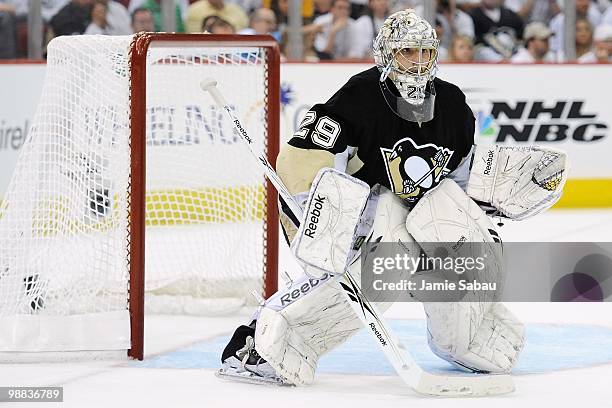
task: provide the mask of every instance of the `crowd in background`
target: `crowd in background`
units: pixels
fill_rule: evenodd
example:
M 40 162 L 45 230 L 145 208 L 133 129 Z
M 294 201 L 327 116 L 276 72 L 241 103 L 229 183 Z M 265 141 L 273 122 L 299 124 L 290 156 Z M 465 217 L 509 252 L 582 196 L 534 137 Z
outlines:
M 435 28 L 440 39 L 439 60 L 443 62 L 508 62 L 525 63 L 566 61 L 563 52 L 565 26 L 562 0 L 436 0 Z M 423 0 L 304 0 L 302 6 L 304 48 L 305 60 L 352 60 L 371 59 L 372 42 L 386 17 L 397 10 L 413 7 L 419 14 L 423 12 Z M 42 0 L 43 35 L 45 43 L 55 36 L 88 34 L 123 35 L 141 31 L 162 31 L 162 20 L 160 0 Z M 206 32 L 216 34 L 270 34 L 275 37 L 285 52 L 287 45 L 288 0 L 176 0 L 176 32 Z M 612 0 L 575 0 L 576 14 L 576 61 L 581 62 L 612 62 Z M 0 0 L 0 59 L 25 57 L 26 53 L 28 0 Z

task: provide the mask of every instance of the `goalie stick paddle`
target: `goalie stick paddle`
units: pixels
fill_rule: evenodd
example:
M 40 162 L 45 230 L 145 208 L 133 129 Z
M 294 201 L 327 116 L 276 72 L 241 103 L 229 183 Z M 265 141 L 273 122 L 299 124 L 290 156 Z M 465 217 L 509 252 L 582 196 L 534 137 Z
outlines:
M 508 393 L 514 390 L 513 380 L 509 375 L 499 374 L 444 375 L 426 372 L 419 366 L 411 355 L 389 330 L 377 309 L 363 294 L 359 284 L 348 270 L 344 274 L 336 276 L 336 281 L 341 287 L 351 306 L 362 322 L 366 330 L 380 347 L 387 358 L 403 381 L 415 391 L 421 394 L 427 395 L 457 397 L 462 396 L 482 396 Z M 267 177 L 285 201 L 290 210 L 301 220 L 303 209 L 288 190 L 269 162 L 264 151 L 258 151 L 253 145 L 253 141 L 217 87 L 217 82 L 210 77 L 201 81 L 200 85 L 203 90 L 209 93 L 219 107 L 224 110 L 232 123 L 235 131 L 247 146 L 264 170 Z

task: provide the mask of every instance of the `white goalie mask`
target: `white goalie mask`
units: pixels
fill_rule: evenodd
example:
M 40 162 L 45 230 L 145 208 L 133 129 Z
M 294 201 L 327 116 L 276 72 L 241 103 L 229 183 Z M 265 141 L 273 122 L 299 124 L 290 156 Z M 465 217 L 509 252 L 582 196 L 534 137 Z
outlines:
M 413 121 L 425 122 L 433 118 L 433 105 L 435 94 L 432 84 L 428 85 L 435 77 L 437 69 L 437 52 L 439 44 L 435 30 L 428 22 L 416 14 L 414 10 L 408 9 L 394 13 L 386 19 L 373 43 L 373 51 L 375 62 L 381 72 L 380 83 L 385 97 L 392 108 L 405 119 Z M 392 92 L 383 85 L 388 77 L 398 89 L 402 100 L 393 101 Z

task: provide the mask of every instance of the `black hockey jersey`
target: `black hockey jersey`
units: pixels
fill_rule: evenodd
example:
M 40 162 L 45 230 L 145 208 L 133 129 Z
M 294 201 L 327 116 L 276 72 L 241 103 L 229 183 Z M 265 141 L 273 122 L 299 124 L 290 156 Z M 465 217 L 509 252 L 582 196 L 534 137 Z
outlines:
M 434 187 L 445 177 L 456 169 L 468 154 L 473 144 L 475 122 L 473 114 L 466 102 L 464 93 L 456 86 L 437 78 L 433 82 L 436 94 L 433 120 L 420 124 L 400 119 L 388 105 L 379 85 L 380 70 L 374 67 L 354 76 L 324 104 L 317 104 L 306 114 L 298 130 L 288 143 L 297 148 L 326 150 L 336 155 L 357 156 L 360 167 L 351 175 L 371 185 L 381 184 L 409 202 L 415 202 L 427 191 Z M 387 87 L 396 91 L 395 85 L 387 78 Z

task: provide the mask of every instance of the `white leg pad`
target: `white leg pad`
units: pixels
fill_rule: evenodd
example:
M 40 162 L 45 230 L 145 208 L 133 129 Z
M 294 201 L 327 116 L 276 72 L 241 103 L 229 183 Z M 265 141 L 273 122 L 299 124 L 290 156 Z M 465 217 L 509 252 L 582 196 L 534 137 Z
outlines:
M 445 360 L 470 370 L 498 373 L 509 372 L 516 363 L 524 344 L 524 327 L 501 303 L 494 302 L 500 294 L 503 281 L 503 262 L 501 249 L 495 228 L 489 218 L 463 190 L 452 180 L 446 179 L 435 189 L 427 193 L 409 214 L 407 220 L 407 229 L 418 242 L 438 242 L 448 246 L 449 252 L 455 248 L 457 242 L 466 241 L 455 250 L 458 255 L 475 257 L 483 254 L 488 255 L 486 267 L 480 274 L 488 282 L 498 282 L 498 292 L 467 291 L 463 302 L 427 302 L 423 303 L 427 318 L 429 346 L 434 353 Z M 476 251 L 472 255 L 472 243 L 478 243 L 473 246 Z
M 317 364 L 320 356 L 343 343 L 359 329 L 363 326 L 349 304 L 343 291 L 335 281 L 325 276 L 313 289 L 313 284 L 307 285 L 304 280 L 298 282 L 292 288 L 279 292 L 269 299 L 261 310 L 257 319 L 255 338 L 255 349 L 276 371 L 285 381 L 297 385 L 307 385 L 313 382 Z M 377 205 L 369 210 L 375 213 L 373 217 L 372 239 L 393 242 L 399 240 L 410 243 L 411 239 L 406 229 L 405 221 L 408 210 L 399 198 L 388 190 L 382 189 L 380 193 L 376 192 Z M 359 282 L 361 274 L 361 263 L 357 261 L 350 266 L 351 275 Z M 381 311 L 386 310 L 392 303 L 377 303 Z M 287 296 L 295 292 L 296 296 Z
M 256 350 L 277 372 L 285 380 L 296 385 L 312 384 L 319 356 L 343 343 L 361 327 L 361 322 L 353 312 L 344 295 L 334 281 L 328 280 L 322 287 L 278 311 L 264 307 L 261 312 L 257 321 L 255 337 Z
M 502 303 L 450 302 L 448 303 L 425 303 L 424 307 L 427 315 L 428 339 L 430 347 L 434 353 L 445 360 L 467 369 L 475 371 L 483 371 L 495 373 L 507 373 L 515 366 L 524 345 L 524 326 Z

